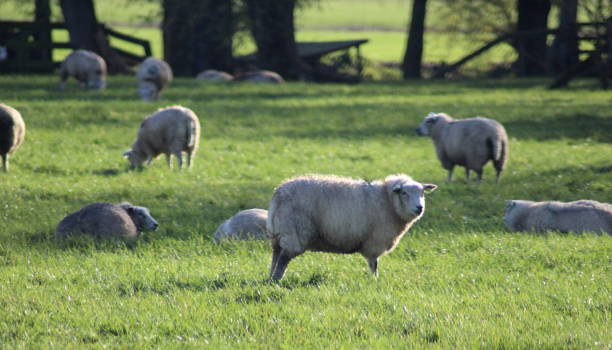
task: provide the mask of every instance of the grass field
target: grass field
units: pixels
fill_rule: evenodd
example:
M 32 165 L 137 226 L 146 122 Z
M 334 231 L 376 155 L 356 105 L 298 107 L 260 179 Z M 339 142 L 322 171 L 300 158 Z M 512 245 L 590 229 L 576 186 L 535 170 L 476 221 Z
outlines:
M 595 89 L 594 81 L 578 81 L 568 90 L 546 91 L 544 80 L 465 80 L 404 83 L 368 83 L 354 86 L 293 83 L 280 86 L 233 85 L 206 86 L 189 79 L 177 79 L 156 104 L 137 101 L 133 77 L 111 77 L 108 89 L 101 93 L 79 91 L 74 84 L 59 93 L 56 76 L 0 76 L 0 101 L 20 110 L 28 126 L 26 141 L 11 161 L 12 170 L 0 178 L 0 348 L 227 348 L 474 348 L 603 349 L 611 347 L 612 279 L 612 237 L 592 234 L 513 234 L 506 231 L 501 220 L 506 199 L 559 200 L 593 199 L 612 203 L 612 119 L 609 93 Z M 286 177 L 307 173 L 328 173 L 372 179 L 400 172 L 408 173 L 419 181 L 439 184 L 440 188 L 427 197 L 427 212 L 393 252 L 381 259 L 378 279 L 368 275 L 366 263 L 360 256 L 308 253 L 292 262 L 281 284 L 270 284 L 266 279 L 271 252 L 266 242 L 231 242 L 215 245 L 210 237 L 221 222 L 243 208 L 266 207 L 275 186 Z M 454 183 L 445 183 L 446 172 L 438 165 L 430 139 L 415 137 L 414 128 L 429 111 L 444 111 L 459 117 L 486 115 L 504 123 L 510 136 L 510 160 L 501 185 L 494 185 L 492 168 L 487 167 L 483 184 L 468 183 L 459 175 Z M 181 103 L 199 114 L 204 132 L 193 169 L 186 171 L 168 170 L 162 158 L 141 172 L 130 172 L 120 154 L 132 144 L 139 122 L 158 107 Z M 94 201 L 124 200 L 149 207 L 161 226 L 156 232 L 146 233 L 135 246 L 80 240 L 61 244 L 51 239 L 56 225 L 64 215 Z

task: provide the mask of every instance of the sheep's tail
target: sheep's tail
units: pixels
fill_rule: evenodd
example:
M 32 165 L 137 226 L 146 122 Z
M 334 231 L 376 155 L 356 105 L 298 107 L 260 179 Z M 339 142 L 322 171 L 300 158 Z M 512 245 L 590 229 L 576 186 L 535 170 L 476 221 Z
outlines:
M 496 182 L 499 183 L 502 171 L 503 171 L 507 157 L 508 152 L 507 147 L 507 139 L 498 137 L 493 140 L 489 138 L 488 143 L 490 146 L 493 164 L 496 171 Z
M 498 137 L 493 137 L 495 138 L 488 138 L 487 141 L 487 145 L 488 145 L 491 152 L 491 159 L 494 161 L 499 161 L 503 158 L 504 154 L 504 146 L 503 141 L 502 139 Z
M 196 141 L 196 128 L 195 121 L 191 118 L 189 118 L 189 120 L 187 124 L 186 133 L 187 144 L 190 149 L 194 149 L 197 145 Z

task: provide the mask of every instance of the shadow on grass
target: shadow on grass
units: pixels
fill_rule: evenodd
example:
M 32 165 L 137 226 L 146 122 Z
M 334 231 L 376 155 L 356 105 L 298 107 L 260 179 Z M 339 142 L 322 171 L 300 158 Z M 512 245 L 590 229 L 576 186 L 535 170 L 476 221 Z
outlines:
M 590 138 L 595 141 L 602 142 L 612 142 L 612 115 L 606 116 L 575 114 L 575 115 L 550 117 L 527 120 L 519 120 L 509 121 L 504 123 L 510 137 L 525 139 L 547 140 L 563 138 L 580 139 Z

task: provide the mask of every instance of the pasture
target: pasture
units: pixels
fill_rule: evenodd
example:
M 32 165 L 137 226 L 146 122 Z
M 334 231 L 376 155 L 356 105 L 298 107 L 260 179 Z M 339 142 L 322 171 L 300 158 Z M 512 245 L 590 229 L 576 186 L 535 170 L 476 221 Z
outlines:
M 502 217 L 506 199 L 567 200 L 586 198 L 612 203 L 612 121 L 609 92 L 599 91 L 594 81 L 576 81 L 569 90 L 546 91 L 547 80 L 471 80 L 367 83 L 353 86 L 294 83 L 278 86 L 239 84 L 205 85 L 190 79 L 176 79 L 157 103 L 139 101 L 133 77 L 110 77 L 108 90 L 98 93 L 79 90 L 73 80 L 64 93 L 57 90 L 57 76 L 0 76 L 0 101 L 19 109 L 27 125 L 26 141 L 11 160 L 11 171 L 0 177 L 0 348 L 200 348 L 207 345 L 213 348 L 528 348 L 575 349 L 612 347 L 612 307 L 611 236 L 590 234 L 511 234 L 504 229 Z M 325 173 L 373 179 L 402 171 L 421 181 L 441 186 L 428 196 L 425 215 L 402 240 L 397 249 L 380 260 L 378 279 L 371 276 L 361 256 L 308 253 L 290 263 L 285 279 L 277 285 L 266 281 L 271 251 L 267 242 L 227 242 L 215 246 L 211 236 L 218 225 L 239 210 L 254 207 L 266 208 L 275 186 L 286 177 L 307 173 Z M 459 168 L 454 182 L 448 183 L 429 139 L 416 137 L 414 129 L 430 111 L 443 111 L 457 117 L 484 115 L 503 122 L 510 137 L 510 158 L 501 184 L 496 186 L 490 164 L 482 184 L 466 183 Z M 162 157 L 143 171 L 129 171 L 121 153 L 130 147 L 142 119 L 160 107 L 175 104 L 187 106 L 199 115 L 202 126 L 201 147 L 189 171 L 168 170 Z M 124 201 L 149 207 L 161 226 L 132 246 L 83 240 L 59 243 L 52 239 L 55 226 L 66 214 L 92 201 Z

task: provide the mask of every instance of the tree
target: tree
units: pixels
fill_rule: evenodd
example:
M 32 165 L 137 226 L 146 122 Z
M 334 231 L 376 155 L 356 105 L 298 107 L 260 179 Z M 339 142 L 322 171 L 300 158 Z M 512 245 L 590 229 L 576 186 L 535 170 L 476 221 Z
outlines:
M 548 49 L 547 42 L 547 35 L 544 31 L 548 28 L 548 17 L 551 7 L 550 0 L 517 0 L 517 6 L 518 18 L 517 31 L 542 31 L 540 34 L 536 34 L 520 37 L 516 44 L 519 56 L 517 61 L 518 73 L 521 76 L 528 76 L 539 75 L 547 73 L 547 53 Z
M 551 62 L 554 72 L 559 73 L 567 70 L 578 63 L 578 52 L 577 23 L 578 0 L 563 0 L 561 6 L 559 17 L 559 32 L 555 38 L 552 48 Z
M 46 30 L 41 30 L 35 34 L 35 40 L 44 46 L 48 46 L 34 53 L 33 58 L 48 62 L 52 62 L 51 52 L 51 48 L 50 46 L 52 42 L 51 34 L 51 30 L 50 29 Z M 51 12 L 50 0 L 35 0 L 34 22 L 46 25 L 50 23 Z
M 162 25 L 164 45 L 164 57 L 171 66 L 175 74 L 181 76 L 193 76 L 205 69 L 215 69 L 233 72 L 233 60 L 232 51 L 233 37 L 235 30 L 235 23 L 233 11 L 233 2 L 229 0 L 163 0 L 163 21 Z
M 403 75 L 404 79 L 415 78 L 421 78 L 421 67 L 423 48 L 423 38 L 425 27 L 425 21 L 427 0 L 413 0 L 412 16 L 410 25 L 407 44 L 402 66 Z
M 250 23 L 251 31 L 257 46 L 257 63 L 261 68 L 271 70 L 277 72 L 286 79 L 298 79 L 301 74 L 300 64 L 295 39 L 294 12 L 296 5 L 296 0 L 245 0 Z
M 93 0 L 59 0 L 66 26 L 69 32 L 70 42 L 73 49 L 84 49 L 96 52 L 105 59 L 109 72 L 114 73 L 122 73 L 130 71 L 122 58 L 113 50 L 97 20 L 94 7 Z

